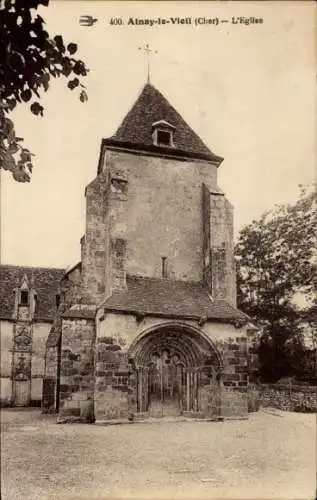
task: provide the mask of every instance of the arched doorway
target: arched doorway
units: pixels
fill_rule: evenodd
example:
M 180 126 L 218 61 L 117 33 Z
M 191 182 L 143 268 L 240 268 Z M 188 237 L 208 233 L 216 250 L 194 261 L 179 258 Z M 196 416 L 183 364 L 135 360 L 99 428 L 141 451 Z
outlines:
M 131 346 L 129 352 L 131 361 L 137 371 L 137 412 L 146 413 L 151 417 L 158 417 L 175 416 L 198 413 L 204 410 L 206 389 L 210 392 L 210 396 L 219 379 L 216 375 L 220 372 L 221 361 L 220 356 L 210 340 L 204 333 L 193 327 L 177 323 L 171 323 L 158 326 L 142 333 Z

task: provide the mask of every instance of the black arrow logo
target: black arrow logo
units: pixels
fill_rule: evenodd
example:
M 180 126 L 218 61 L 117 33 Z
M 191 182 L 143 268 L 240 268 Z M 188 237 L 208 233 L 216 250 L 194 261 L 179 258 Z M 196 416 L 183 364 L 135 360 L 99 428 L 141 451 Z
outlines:
M 87 15 L 82 15 L 84 16 L 80 16 L 79 20 L 79 24 L 82 26 L 93 26 L 95 22 L 99 21 L 98 20 L 98 19 L 91 17 L 93 16 Z

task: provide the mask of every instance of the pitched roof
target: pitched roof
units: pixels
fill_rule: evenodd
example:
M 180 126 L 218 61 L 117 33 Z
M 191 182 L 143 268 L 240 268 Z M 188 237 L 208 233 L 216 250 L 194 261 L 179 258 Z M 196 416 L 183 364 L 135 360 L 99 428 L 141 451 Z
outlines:
M 137 315 L 147 315 L 186 318 L 194 318 L 199 319 L 203 317 L 210 319 L 221 321 L 247 321 L 248 317 L 243 313 L 232 306 L 224 300 L 212 300 L 207 289 L 202 283 L 196 282 L 188 282 L 154 278 L 149 278 L 137 276 L 127 276 L 127 290 L 119 291 L 114 293 L 104 301 L 101 305 L 107 311 L 117 311 L 134 313 Z
M 59 290 L 59 284 L 64 274 L 65 270 L 56 268 L 28 267 L 24 267 L 8 265 L 0 265 L 0 319 L 12 319 L 14 308 L 15 294 L 14 290 L 19 282 L 19 286 L 24 275 L 26 275 L 30 285 L 33 280 L 35 290 L 37 294 L 37 304 L 35 312 L 34 320 L 41 321 L 52 321 L 54 317 L 56 309 L 55 297 Z
M 209 149 L 175 109 L 157 89 L 152 84 L 146 84 L 138 98 L 126 116 L 114 135 L 109 139 L 105 139 L 104 142 L 109 145 L 120 144 L 149 148 L 151 150 L 157 150 L 168 151 L 172 154 L 181 152 L 186 155 L 201 157 L 221 163 L 222 159 L 216 155 Z M 157 146 L 153 146 L 152 129 L 153 124 L 162 120 L 169 123 L 175 128 L 173 141 L 175 148 L 170 148 Z
M 78 268 L 82 265 L 82 262 L 80 261 L 75 264 L 69 265 L 64 272 L 66 276 L 73 271 Z M 82 239 L 84 237 L 83 235 Z

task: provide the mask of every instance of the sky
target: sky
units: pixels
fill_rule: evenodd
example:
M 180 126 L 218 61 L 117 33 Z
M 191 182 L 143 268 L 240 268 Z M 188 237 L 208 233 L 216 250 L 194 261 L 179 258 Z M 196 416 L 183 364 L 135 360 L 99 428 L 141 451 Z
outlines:
M 315 178 L 316 137 L 315 48 L 314 32 L 315 2 L 128 2 L 57 0 L 40 12 L 47 24 L 46 28 L 50 35 L 62 34 L 67 42 L 77 42 L 79 47 L 78 55 L 91 70 L 85 79 L 89 100 L 84 104 L 79 101 L 78 92 L 68 90 L 65 79 L 54 81 L 48 93 L 43 95 L 44 118 L 33 116 L 25 104 L 12 113 L 18 136 L 24 137 L 24 144 L 36 155 L 31 184 L 18 184 L 5 171 L 1 176 L 1 263 L 32 266 L 66 267 L 80 260 L 80 239 L 85 230 L 85 207 L 84 188 L 96 175 L 101 139 L 112 135 L 138 96 L 146 82 L 146 56 L 137 48 L 148 43 L 158 52 L 151 59 L 151 83 L 159 89 L 215 154 L 225 157 L 218 173 L 219 184 L 235 208 L 235 235 L 244 226 L 278 203 L 293 203 L 299 194 L 299 184 L 310 184 Z M 190 18 L 191 24 L 170 24 L 149 26 L 128 24 L 130 18 L 153 19 L 171 17 Z M 264 22 L 255 24 L 232 23 L 232 17 L 261 17 Z M 80 15 L 90 15 L 99 20 L 91 27 L 80 26 Z M 204 20 L 225 19 L 228 23 L 210 24 Z M 110 19 L 122 19 L 122 25 L 110 25 Z M 201 25 L 194 24 L 199 17 Z

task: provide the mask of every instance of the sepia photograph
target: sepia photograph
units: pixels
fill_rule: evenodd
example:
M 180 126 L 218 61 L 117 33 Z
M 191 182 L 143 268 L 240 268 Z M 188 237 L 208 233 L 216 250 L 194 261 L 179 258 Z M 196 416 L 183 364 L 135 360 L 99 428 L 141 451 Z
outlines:
M 314 1 L 208 1 L 0 0 L 0 174 L 1 178 L 0 303 L 1 360 L 0 385 L 1 436 L 1 500 L 315 500 L 317 491 L 317 322 L 316 5 Z

